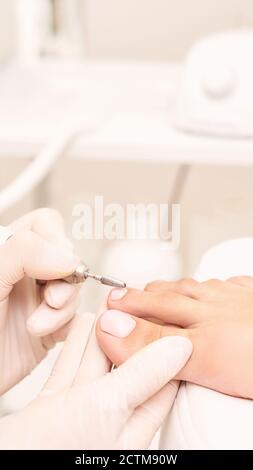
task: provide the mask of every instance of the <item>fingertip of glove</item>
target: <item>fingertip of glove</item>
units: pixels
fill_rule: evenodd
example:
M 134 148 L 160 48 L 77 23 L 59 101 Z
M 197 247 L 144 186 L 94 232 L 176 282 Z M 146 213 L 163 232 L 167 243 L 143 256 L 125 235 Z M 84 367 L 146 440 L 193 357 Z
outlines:
M 78 294 L 79 289 L 75 285 L 69 284 L 64 281 L 53 281 L 49 282 L 46 288 L 45 293 L 45 299 L 49 306 L 53 308 L 58 309 L 63 308 L 66 303 L 70 300 L 75 293 Z
M 164 362 L 173 368 L 175 373 L 183 367 L 190 357 L 192 353 L 193 347 L 192 343 L 187 337 L 181 336 L 167 336 L 155 342 L 151 346 L 157 349 L 157 358 L 163 358 Z

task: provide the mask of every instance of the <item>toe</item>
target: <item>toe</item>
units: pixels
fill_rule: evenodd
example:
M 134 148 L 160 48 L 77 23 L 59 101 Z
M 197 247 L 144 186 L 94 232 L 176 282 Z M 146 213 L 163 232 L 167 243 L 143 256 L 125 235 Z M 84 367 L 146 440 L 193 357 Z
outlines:
M 96 329 L 98 341 L 100 346 L 112 363 L 119 365 L 140 349 L 164 336 L 182 334 L 181 332 L 185 330 L 172 326 L 163 326 L 128 314 L 121 311 L 113 310 L 107 310 L 98 320 Z

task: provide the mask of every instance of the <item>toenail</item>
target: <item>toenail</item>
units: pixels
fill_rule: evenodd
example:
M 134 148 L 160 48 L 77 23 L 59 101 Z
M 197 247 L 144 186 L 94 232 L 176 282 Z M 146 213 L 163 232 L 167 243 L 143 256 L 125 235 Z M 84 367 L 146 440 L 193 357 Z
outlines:
M 110 294 L 110 299 L 114 301 L 119 300 L 120 300 L 126 295 L 127 291 L 127 289 L 123 288 L 121 289 L 113 289 Z
M 125 338 L 134 330 L 136 326 L 136 322 L 129 314 L 116 310 L 107 310 L 100 318 L 99 323 L 100 321 L 100 326 L 101 330 L 114 336 L 121 338 Z

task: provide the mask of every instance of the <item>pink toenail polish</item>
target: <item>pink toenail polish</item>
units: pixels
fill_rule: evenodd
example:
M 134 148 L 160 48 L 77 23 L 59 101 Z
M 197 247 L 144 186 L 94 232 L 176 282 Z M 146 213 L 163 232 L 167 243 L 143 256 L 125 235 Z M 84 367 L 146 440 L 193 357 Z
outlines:
M 101 330 L 107 333 L 120 338 L 125 338 L 134 330 L 136 326 L 136 322 L 129 314 L 116 310 L 107 310 L 100 318 L 99 323 L 100 321 L 100 326 Z

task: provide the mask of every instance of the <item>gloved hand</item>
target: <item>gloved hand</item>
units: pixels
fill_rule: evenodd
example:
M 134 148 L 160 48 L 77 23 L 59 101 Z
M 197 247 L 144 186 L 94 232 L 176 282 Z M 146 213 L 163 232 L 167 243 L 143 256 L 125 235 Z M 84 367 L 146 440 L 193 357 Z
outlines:
M 0 395 L 2 394 L 28 374 L 46 355 L 49 348 L 54 345 L 57 340 L 61 340 L 65 337 L 64 325 L 70 321 L 78 307 L 78 288 L 63 282 L 54 280 L 63 278 L 73 272 L 79 261 L 72 253 L 71 245 L 64 233 L 62 220 L 57 212 L 47 209 L 40 209 L 23 217 L 14 223 L 10 227 L 14 235 L 0 246 L 0 384 Z M 42 286 L 38 286 L 35 279 L 48 281 Z
M 0 421 L 0 449 L 142 449 L 148 447 L 153 437 L 173 403 L 177 389 L 175 382 L 167 383 L 175 376 L 188 360 L 192 350 L 191 342 L 187 339 L 179 336 L 160 339 L 144 348 L 117 369 L 109 372 L 111 365 L 97 345 L 93 330 L 86 348 L 86 340 L 95 318 L 90 314 L 76 316 L 53 373 L 40 396 L 22 411 L 6 417 Z

